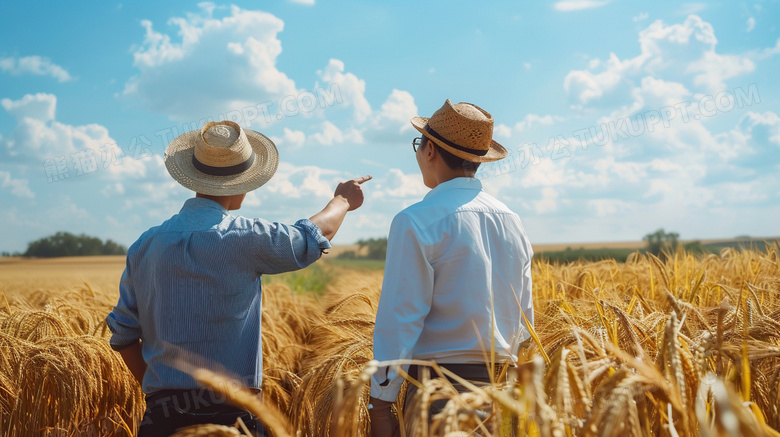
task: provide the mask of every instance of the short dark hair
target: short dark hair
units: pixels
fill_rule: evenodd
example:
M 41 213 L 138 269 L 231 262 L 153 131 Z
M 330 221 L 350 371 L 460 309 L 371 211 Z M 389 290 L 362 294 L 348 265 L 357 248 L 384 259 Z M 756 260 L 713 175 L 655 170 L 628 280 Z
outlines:
M 452 170 L 456 170 L 460 168 L 476 172 L 480 164 L 481 163 L 466 160 L 457 156 L 456 156 L 443 148 L 439 146 L 438 150 L 447 167 Z M 425 147 L 429 143 L 437 145 L 432 141 L 423 135 L 423 143 L 421 147 Z

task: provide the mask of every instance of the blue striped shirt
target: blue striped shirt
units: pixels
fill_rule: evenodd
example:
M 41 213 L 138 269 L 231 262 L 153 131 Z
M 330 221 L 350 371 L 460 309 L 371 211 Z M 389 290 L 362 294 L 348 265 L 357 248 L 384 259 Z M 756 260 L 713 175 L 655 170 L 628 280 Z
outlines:
M 249 387 L 260 388 L 262 379 L 261 304 L 261 275 L 279 273 L 303 268 L 317 260 L 330 243 L 310 220 L 303 219 L 290 226 L 263 220 L 232 216 L 217 202 L 203 198 L 191 198 L 186 201 L 180 212 L 159 226 L 149 229 L 128 250 L 126 268 L 120 282 L 118 303 L 105 320 L 112 333 L 110 343 L 115 350 L 134 343 L 141 338 L 143 342 L 142 353 L 148 367 L 143 379 L 143 392 L 148 393 L 163 389 L 187 389 L 199 387 L 193 378 L 176 367 L 177 360 L 226 371 L 239 378 Z

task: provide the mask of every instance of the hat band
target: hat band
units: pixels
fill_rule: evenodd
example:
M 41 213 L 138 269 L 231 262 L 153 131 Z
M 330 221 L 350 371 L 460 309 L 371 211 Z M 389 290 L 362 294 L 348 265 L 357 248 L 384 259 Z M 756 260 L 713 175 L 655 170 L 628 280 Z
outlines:
M 435 131 L 426 123 L 425 131 L 432 135 L 433 137 L 447 145 L 453 148 L 464 152 L 473 154 L 479 156 L 483 156 L 488 153 L 489 149 L 481 150 L 477 149 L 473 149 L 461 146 L 450 141 L 443 137 Z
M 232 176 L 243 172 L 249 169 L 252 165 L 255 159 L 255 153 L 253 152 L 247 160 L 236 165 L 225 167 L 217 167 L 204 164 L 197 159 L 193 153 L 192 164 L 196 169 L 205 174 L 213 176 Z

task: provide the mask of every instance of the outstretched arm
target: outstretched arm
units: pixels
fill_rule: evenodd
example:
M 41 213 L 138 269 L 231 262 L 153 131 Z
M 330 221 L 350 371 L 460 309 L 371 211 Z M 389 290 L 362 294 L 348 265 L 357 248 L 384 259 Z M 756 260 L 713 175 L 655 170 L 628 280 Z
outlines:
M 342 223 L 347 212 L 354 210 L 361 206 L 363 202 L 363 194 L 360 185 L 373 177 L 369 175 L 340 183 L 334 192 L 334 196 L 322 211 L 319 212 L 310 218 L 313 223 L 319 227 L 323 234 L 328 240 L 332 240 Z

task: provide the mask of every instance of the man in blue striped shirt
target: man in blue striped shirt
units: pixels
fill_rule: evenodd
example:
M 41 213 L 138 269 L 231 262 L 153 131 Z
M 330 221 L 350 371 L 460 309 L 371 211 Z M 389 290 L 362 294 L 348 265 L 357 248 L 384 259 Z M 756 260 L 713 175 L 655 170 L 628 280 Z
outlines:
M 179 213 L 143 234 L 128 250 L 126 268 L 121 279 L 119 301 L 106 320 L 112 334 L 110 342 L 142 385 L 148 404 L 138 436 L 168 436 L 180 427 L 200 423 L 233 424 L 238 416 L 261 433 L 261 428 L 249 414 L 222 403 L 224 399 L 201 388 L 189 374 L 181 370 L 180 363 L 217 368 L 240 378 L 244 385 L 259 391 L 262 379 L 261 306 L 261 275 L 302 269 L 317 260 L 339 228 L 347 212 L 358 208 L 364 200 L 360 185 L 372 177 L 367 176 L 339 184 L 332 198 L 322 211 L 293 225 L 232 216 L 228 211 L 239 209 L 246 193 L 259 187 L 269 180 L 278 167 L 278 153 L 273 143 L 260 133 L 243 129 L 235 123 L 226 121 L 205 124 L 202 129 L 186 133 L 172 141 L 165 153 L 166 168 L 175 180 L 196 192 L 196 197 L 187 200 Z

